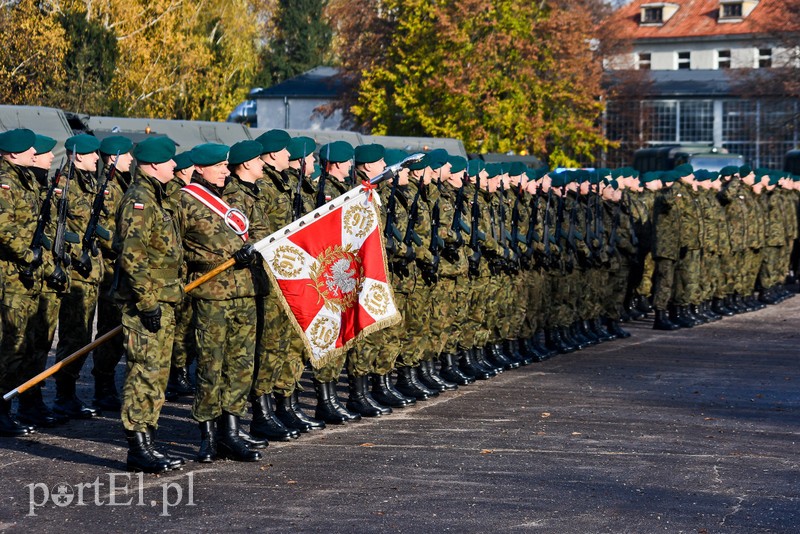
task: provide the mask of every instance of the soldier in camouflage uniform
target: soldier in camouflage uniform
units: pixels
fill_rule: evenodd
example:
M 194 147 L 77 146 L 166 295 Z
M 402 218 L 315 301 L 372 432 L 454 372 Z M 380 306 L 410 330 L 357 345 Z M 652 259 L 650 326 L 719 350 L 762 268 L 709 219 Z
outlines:
M 174 306 L 182 300 L 183 292 L 180 270 L 183 260 L 177 206 L 167 193 L 166 184 L 173 179 L 175 144 L 168 137 L 144 139 L 136 148 L 137 174 L 129 189 L 118 202 L 113 246 L 118 256 L 113 295 L 122 312 L 123 339 L 126 351 L 126 369 L 121 415 L 129 446 L 126 464 L 129 470 L 157 473 L 179 468 L 185 463 L 182 459 L 166 456 L 155 448 L 153 437 L 165 398 L 174 332 Z
M 653 211 L 653 249 L 652 253 L 655 264 L 654 272 L 653 305 L 655 313 L 654 329 L 663 330 L 675 330 L 682 326 L 671 321 L 668 315 L 668 311 L 672 301 L 675 271 L 675 266 L 680 257 L 679 231 L 680 215 L 673 207 L 671 187 L 677 178 L 677 173 L 671 171 L 662 174 L 660 179 L 664 187 L 655 197 Z
M 742 275 L 740 290 L 746 307 L 749 311 L 765 308 L 764 304 L 757 301 L 754 296 L 762 261 L 761 257 L 766 237 L 766 218 L 759 198 L 763 190 L 763 185 L 749 166 L 743 166 L 738 170 L 743 186 L 740 191 L 745 208 L 747 227 L 746 247 L 744 253 Z
M 105 171 L 109 175 L 105 190 L 104 211 L 109 215 L 104 217 L 103 225 L 112 235 L 115 228 L 114 215 L 121 199 L 131 182 L 130 169 L 133 157 L 131 153 L 133 142 L 124 136 L 109 136 L 100 143 L 100 153 Z M 121 407 L 115 383 L 115 371 L 124 351 L 123 341 L 121 337 L 117 336 L 95 349 L 93 356 L 94 365 L 92 371 L 95 381 L 94 406 L 102 410 L 117 411 Z M 114 329 L 121 324 L 121 311 L 112 301 L 111 288 L 113 277 L 115 254 L 111 247 L 111 242 L 100 238 L 98 242 L 103 254 L 103 276 L 99 286 L 97 309 L 97 331 L 95 339 Z
M 75 267 L 81 257 L 81 247 L 73 247 L 70 253 L 72 268 L 70 272 L 70 288 L 63 296 L 59 316 L 59 340 L 56 351 L 56 361 L 60 361 L 90 343 L 92 339 L 99 283 L 103 276 L 102 255 L 88 257 L 91 270 L 81 272 Z M 100 141 L 93 136 L 80 134 L 65 141 L 66 152 L 75 154 L 73 179 L 69 187 L 67 229 L 79 236 L 83 236 L 87 228 L 98 187 L 95 177 L 99 159 Z M 84 404 L 76 394 L 76 383 L 87 356 L 83 356 L 56 373 L 56 398 L 53 410 L 58 414 L 71 418 L 86 419 L 97 415 L 97 411 Z
M 254 436 L 281 441 L 293 439 L 310 430 L 324 428 L 324 422 L 309 417 L 302 411 L 297 400 L 296 390 L 307 356 L 302 341 L 295 331 L 290 318 L 280 302 L 276 291 L 270 289 L 263 299 L 257 299 L 259 314 L 263 316 L 263 326 L 260 330 L 257 370 L 250 396 L 253 412 L 253 423 L 250 430 Z M 271 224 L 270 232 L 274 232 L 295 220 L 296 182 L 288 171 L 290 167 L 289 134 L 281 130 L 270 130 L 256 139 L 263 147 L 261 158 L 264 165 L 264 179 L 261 185 L 265 212 Z M 306 212 L 312 207 L 301 197 L 301 211 Z M 277 413 L 273 410 L 272 396 L 277 406 Z
M 220 454 L 239 461 L 258 461 L 261 457 L 259 452 L 251 449 L 239 435 L 239 419 L 246 412 L 247 400 L 252 384 L 256 334 L 255 286 L 252 268 L 257 252 L 248 241 L 246 220 L 225 218 L 213 211 L 206 202 L 218 202 L 223 198 L 229 174 L 227 166 L 228 146 L 208 143 L 192 148 L 192 159 L 196 168 L 192 183 L 184 188 L 181 205 L 183 223 L 182 236 L 190 282 L 219 266 L 233 256 L 236 266 L 226 270 L 192 291 L 193 327 L 198 358 L 197 385 L 192 414 L 200 426 L 201 440 L 198 462 L 211 462 Z
M 169 378 L 165 395 L 167 401 L 173 401 L 182 396 L 193 395 L 194 387 L 189 377 L 188 367 L 196 357 L 193 341 L 194 335 L 191 329 L 192 311 L 190 295 L 184 295 L 182 301 L 175 306 L 175 330 Z M 194 164 L 191 158 L 191 152 L 187 151 L 176 155 L 173 159 L 175 163 L 174 179 L 167 184 L 168 194 L 178 203 L 180 202 L 181 188 L 190 183 L 194 172 Z M 181 270 L 185 276 L 186 272 L 185 268 Z
M 54 339 L 61 300 L 61 291 L 43 282 L 39 296 L 37 312 L 29 326 L 30 342 L 26 344 L 26 360 L 30 365 L 25 376 L 33 376 L 43 371 Z M 51 427 L 59 423 L 66 422 L 67 418 L 55 414 L 45 403 L 42 397 L 41 384 L 38 384 L 19 396 L 19 409 L 16 417 L 23 423 L 39 427 Z M 30 169 L 37 180 L 42 206 L 46 198 L 49 187 L 48 176 L 54 157 L 52 150 L 56 143 L 55 139 L 36 134 L 34 165 Z M 51 217 L 46 229 L 46 235 L 55 236 L 56 219 L 52 214 L 56 213 L 56 196 L 59 196 L 57 184 L 55 184 L 51 201 Z M 44 247 L 41 254 L 48 271 L 52 271 L 52 252 Z M 45 282 L 50 272 L 45 272 Z
M 779 301 L 778 288 L 785 278 L 787 264 L 782 263 L 783 249 L 787 240 L 784 207 L 779 189 L 776 189 L 780 178 L 780 174 L 764 169 L 761 174 L 766 177 L 765 191 L 761 194 L 761 203 L 765 218 L 765 242 L 762 251 L 762 263 L 760 268 L 758 285 L 760 289 L 759 301 L 765 304 L 775 304 Z
M 0 133 L 0 261 L 1 277 L 4 287 L 2 298 L 2 337 L 0 341 L 0 394 L 4 395 L 30 376 L 25 375 L 25 360 L 28 328 L 38 308 L 38 299 L 42 284 L 41 256 L 37 258 L 30 248 L 36 228 L 40 202 L 38 190 L 33 175 L 26 169 L 34 164 L 36 138 L 34 132 L 25 128 Z M 20 423 L 11 416 L 11 401 L 0 400 L 0 436 L 24 436 L 34 432 L 33 428 Z

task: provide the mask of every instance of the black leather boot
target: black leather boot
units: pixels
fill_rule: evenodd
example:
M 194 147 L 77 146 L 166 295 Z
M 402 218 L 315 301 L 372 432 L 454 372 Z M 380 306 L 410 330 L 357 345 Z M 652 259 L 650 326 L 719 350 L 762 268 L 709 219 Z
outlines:
M 600 343 L 599 339 L 596 334 L 591 328 L 588 320 L 584 320 L 579 322 L 578 326 L 578 330 L 591 346 Z
M 492 359 L 503 366 L 505 370 L 515 369 L 520 367 L 519 363 L 505 352 L 505 348 L 502 340 L 486 346 L 491 351 Z
M 440 356 L 441 369 L 439 374 L 445 381 L 462 386 L 470 384 L 475 381 L 475 377 L 469 377 L 460 370 L 457 364 L 457 357 L 450 353 L 442 353 Z
M 616 339 L 616 336 L 610 333 L 605 327 L 600 319 L 601 318 L 596 318 L 590 321 L 593 331 L 601 342 L 612 341 L 610 340 Z
M 713 310 L 709 301 L 705 301 L 701 304 L 700 309 L 705 316 L 709 318 L 709 320 L 713 322 L 718 321 L 722 319 L 722 315 L 717 313 Z
M 670 321 L 676 324 L 682 328 L 691 328 L 695 326 L 695 322 L 685 314 L 684 306 L 679 306 L 673 305 L 670 310 Z
M 128 471 L 141 472 L 156 474 L 163 473 L 171 469 L 168 461 L 164 458 L 159 458 L 155 456 L 149 447 L 147 441 L 147 434 L 144 432 L 126 431 L 126 436 L 128 443 L 129 449 L 128 449 L 126 465 Z
M 370 378 L 372 382 L 372 397 L 381 404 L 395 408 L 401 408 L 416 404 L 416 399 L 404 395 L 395 389 L 391 381 L 391 372 L 384 374 L 371 374 Z
M 435 360 L 426 360 L 420 363 L 420 368 L 418 374 L 420 381 L 430 389 L 441 392 L 455 390 L 459 387 L 457 384 L 443 379 L 436 368 Z
M 477 380 L 486 380 L 496 375 L 484 368 L 478 365 L 474 358 L 474 353 L 472 348 L 462 351 L 458 364 L 461 372 L 468 377 L 472 377 Z
M 571 337 L 567 327 L 558 327 L 558 334 L 565 346 L 567 346 L 571 352 L 579 350 L 584 347 L 580 346 L 578 342 Z
M 220 428 L 217 441 L 218 452 L 219 456 L 237 461 L 248 462 L 252 462 L 259 461 L 262 457 L 259 452 L 251 449 L 239 436 L 239 416 L 225 412 L 219 418 Z
M 702 312 L 699 305 L 694 305 L 687 306 L 687 314 L 693 319 L 700 325 L 705 324 L 711 322 L 709 318 Z
M 323 421 L 327 424 L 343 424 L 351 419 L 339 411 L 335 404 L 331 391 L 335 391 L 336 385 L 332 382 L 321 382 L 314 380 L 314 387 L 317 399 L 317 404 L 315 410 L 315 418 L 319 420 Z
M 584 336 L 579 326 L 580 321 L 576 321 L 568 327 L 568 331 L 570 335 L 579 345 L 581 349 L 586 348 L 592 345 L 591 341 L 588 337 Z
M 486 357 L 485 347 L 472 347 L 473 360 L 476 364 L 494 376 L 503 372 L 504 370 L 503 366 L 498 366 L 488 361 Z
M 89 419 L 97 415 L 97 411 L 87 406 L 77 397 L 75 380 L 70 377 L 61 377 L 56 379 L 56 397 L 54 402 L 53 411 L 55 414 L 67 417 L 71 419 Z
M 426 400 L 432 397 L 438 396 L 438 392 L 429 389 L 420 382 L 417 375 L 418 367 L 401 367 L 397 369 L 398 378 L 395 386 L 403 395 L 414 398 L 417 400 Z
M 526 366 L 531 364 L 534 360 L 527 350 L 520 343 L 519 339 L 511 339 L 504 342 L 505 353 L 511 357 L 520 366 Z
M 287 428 L 296 430 L 302 433 L 307 433 L 312 430 L 312 426 L 300 419 L 293 409 L 292 402 L 292 395 L 287 396 L 277 393 L 273 393 L 275 400 L 275 415 Z
M 532 362 L 540 362 L 547 358 L 544 353 L 539 352 L 535 345 L 534 336 L 518 340 L 521 354 L 522 353 L 528 357 L 531 358 Z
M 121 403 L 114 379 L 114 375 L 96 375 L 95 381 L 94 406 L 101 410 L 112 412 L 120 412 L 121 408 Z
M 614 335 L 619 339 L 630 338 L 631 334 L 623 329 L 621 327 L 618 321 L 607 319 L 607 328 L 610 333 Z
M 23 424 L 49 428 L 67 422 L 68 418 L 54 414 L 50 408 L 43 401 L 41 387 L 35 387 L 19 395 L 19 406 L 16 419 Z
M 196 461 L 202 463 L 211 463 L 217 458 L 217 445 L 216 422 L 212 420 L 199 423 L 199 427 L 201 436 L 201 441 Z
M 170 470 L 181 469 L 185 462 L 183 458 L 169 456 L 158 450 L 155 446 L 155 429 L 149 426 L 145 434 L 146 445 L 151 454 L 158 459 L 167 462 Z
M 172 400 L 179 397 L 186 396 L 194 395 L 194 388 L 188 376 L 188 369 L 185 367 L 171 367 L 167 388 L 167 396 Z
M 0 436 L 5 437 L 19 437 L 28 435 L 34 432 L 30 427 L 21 424 L 10 414 L 11 406 L 11 401 L 0 400 Z
M 317 430 L 326 428 L 324 422 L 311 417 L 303 411 L 299 403 L 299 393 L 297 389 L 295 389 L 291 396 L 291 405 L 294 412 L 299 419 L 310 425 L 312 429 Z
M 263 449 L 268 447 L 268 440 L 263 438 L 254 437 L 239 424 L 238 433 L 240 439 L 251 449 Z
M 676 330 L 682 327 L 679 325 L 670 321 L 667 311 L 665 310 L 655 309 L 655 318 L 653 326 L 653 329 L 657 330 L 668 331 Z
M 711 309 L 720 316 L 729 317 L 734 315 L 733 311 L 727 308 L 725 305 L 724 299 L 714 298 L 711 305 Z
M 637 303 L 636 305 L 637 309 L 643 313 L 645 318 L 652 310 L 653 312 L 653 307 L 648 298 L 643 295 L 639 295 L 637 299 Z
M 255 437 L 262 438 L 274 441 L 290 441 L 299 437 L 300 433 L 296 430 L 287 428 L 275 415 L 272 406 L 272 400 L 270 395 L 266 394 L 259 396 L 251 396 L 251 401 L 253 417 L 250 426 L 250 434 Z
M 545 341 L 545 334 L 543 330 L 542 332 L 534 334 L 535 335 L 531 338 L 531 342 L 533 346 L 539 353 L 543 355 L 545 359 L 553 357 L 558 354 L 556 350 L 551 350 L 546 346 Z
M 368 378 L 366 375 L 362 376 L 356 376 L 350 375 L 348 379 L 349 396 L 345 406 L 348 410 L 359 414 L 364 417 L 378 417 L 391 412 L 391 408 L 387 406 L 386 412 L 372 403 L 366 398 L 369 393 L 367 382 Z

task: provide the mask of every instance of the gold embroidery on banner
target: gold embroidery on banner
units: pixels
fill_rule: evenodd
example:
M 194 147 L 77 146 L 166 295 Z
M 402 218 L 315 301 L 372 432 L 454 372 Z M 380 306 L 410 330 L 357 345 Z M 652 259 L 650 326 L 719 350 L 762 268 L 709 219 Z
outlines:
M 343 219 L 343 225 L 345 230 L 350 234 L 362 239 L 366 237 L 371 229 L 375 221 L 375 215 L 371 205 L 365 206 L 358 204 L 354 204 L 346 210 Z
M 301 251 L 294 247 L 290 246 L 281 246 L 276 248 L 270 261 L 274 271 L 284 278 L 295 278 L 302 272 L 303 264 L 303 256 Z
M 339 334 L 339 329 L 336 323 L 330 318 L 322 316 L 318 316 L 313 322 L 308 332 L 308 336 L 312 344 L 319 349 L 332 349 Z
M 375 285 L 364 300 L 364 306 L 371 315 L 375 318 L 385 315 L 388 309 L 391 299 L 387 288 L 382 285 Z
M 353 246 L 349 244 L 343 247 L 338 245 L 328 248 L 318 256 L 315 262 L 311 267 L 309 278 L 313 281 L 309 285 L 316 289 L 326 308 L 334 312 L 341 312 L 352 307 L 357 300 L 364 282 L 364 271 L 361 258 L 353 250 Z

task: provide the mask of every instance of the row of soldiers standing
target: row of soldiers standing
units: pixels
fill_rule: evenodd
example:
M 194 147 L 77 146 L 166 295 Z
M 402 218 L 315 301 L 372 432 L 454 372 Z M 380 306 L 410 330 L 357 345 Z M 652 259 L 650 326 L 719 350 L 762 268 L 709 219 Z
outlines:
M 794 208 L 794 234 L 788 221 L 779 253 L 766 252 L 766 224 L 759 246 L 747 245 L 761 259 L 755 277 L 735 275 L 743 264 L 755 264 L 750 251 L 725 263 L 718 233 L 733 234 L 736 214 L 747 197 L 737 190 L 751 178 L 733 173 L 707 180 L 720 193 L 701 196 L 704 181 L 684 166 L 674 173 L 639 177 L 630 169 L 550 173 L 519 165 L 485 164 L 434 150 L 381 185 L 384 236 L 394 292 L 405 322 L 369 336 L 345 356 L 312 373 L 317 402 L 313 419 L 300 410 L 297 392 L 308 357 L 251 244 L 401 160 L 408 154 L 374 145 L 355 147 L 339 141 L 321 147 L 315 167 L 315 140 L 273 130 L 254 140 L 227 146 L 207 143 L 175 157 L 175 145 L 165 138 L 152 138 L 136 146 L 121 135 L 99 141 L 83 134 L 67 141 L 72 160 L 63 174 L 85 185 L 84 214 L 71 213 L 74 266 L 86 260 L 85 245 L 78 248 L 99 191 L 104 196 L 106 213 L 98 230 L 96 264 L 87 277 L 50 257 L 45 246 L 42 260 L 27 258 L 30 231 L 11 235 L 23 256 L 7 259 L 10 273 L 26 271 L 39 260 L 45 264 L 30 297 L 51 314 L 31 314 L 27 320 L 50 336 L 23 336 L 7 347 L 39 352 L 24 365 L 3 353 L 3 392 L 42 369 L 57 321 L 60 325 L 58 360 L 89 342 L 96 301 L 99 336 L 122 323 L 125 336 L 94 351 L 95 404 L 113 411 L 121 408 L 112 377 L 123 352 L 128 358 L 121 410 L 130 445 L 128 467 L 153 472 L 179 468 L 183 461 L 160 453 L 152 442 L 168 379 L 174 394 L 191 392 L 186 369 L 193 355 L 198 361 L 193 415 L 201 431 L 200 461 L 211 461 L 219 455 L 255 462 L 267 440 L 289 440 L 317 428 L 380 415 L 500 372 L 628 334 L 619 325 L 620 318 L 654 304 L 657 329 L 689 325 L 684 314 L 716 311 L 746 301 L 760 283 L 763 300 L 783 297 L 780 287 L 797 234 L 797 183 L 786 177 L 777 178 L 784 217 Z M 4 404 L 0 432 L 21 436 L 66 417 L 90 417 L 95 413 L 75 396 L 75 384 L 82 361 L 57 374 L 57 398 L 52 412 L 44 403 L 37 388 L 21 396 L 17 422 Z M 26 169 L 55 145 L 35 147 L 31 161 L 14 160 L 31 136 L 13 132 L 0 142 L 5 164 L 20 180 L 39 184 L 37 205 L 47 199 L 46 169 L 35 183 Z M 184 297 L 182 287 L 232 258 L 236 265 Z M 222 201 L 249 222 L 242 227 L 210 210 L 209 199 Z M 343 406 L 335 387 L 343 366 L 347 369 L 350 395 Z M 4 228 L 30 227 L 37 213 L 13 218 Z M 250 402 L 254 414 L 248 434 L 238 425 Z M 704 284 L 713 267 L 723 269 L 725 283 Z M 107 180 L 91 164 L 104 159 Z M 71 275 L 59 281 L 53 278 L 58 266 Z M 768 202 L 762 202 L 759 221 L 772 211 Z M 129 167 L 135 155 L 138 169 L 133 177 Z M 760 268 L 768 256 L 775 267 Z

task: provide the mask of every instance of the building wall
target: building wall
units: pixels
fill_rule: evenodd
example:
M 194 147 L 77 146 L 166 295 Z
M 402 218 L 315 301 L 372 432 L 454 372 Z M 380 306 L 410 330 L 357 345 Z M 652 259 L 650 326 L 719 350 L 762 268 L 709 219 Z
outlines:
M 607 69 L 619 70 L 644 68 L 639 63 L 640 54 L 649 53 L 651 57 L 650 62 L 650 70 L 678 70 L 678 52 L 690 52 L 690 70 L 714 70 L 718 68 L 719 50 L 730 50 L 731 62 L 731 68 L 759 68 L 760 49 L 771 49 L 772 66 L 781 66 L 789 64 L 797 57 L 797 53 L 765 42 L 755 43 L 751 40 L 744 41 L 740 40 L 724 40 L 708 42 L 685 42 L 639 43 L 635 44 L 632 52 L 613 58 L 606 62 Z
M 314 110 L 324 105 L 330 104 L 330 100 L 318 99 L 307 99 L 261 98 L 256 100 L 257 104 L 257 127 L 269 129 L 324 130 L 334 130 L 341 129 L 342 117 L 341 112 L 337 110 L 329 117 L 325 117 Z

